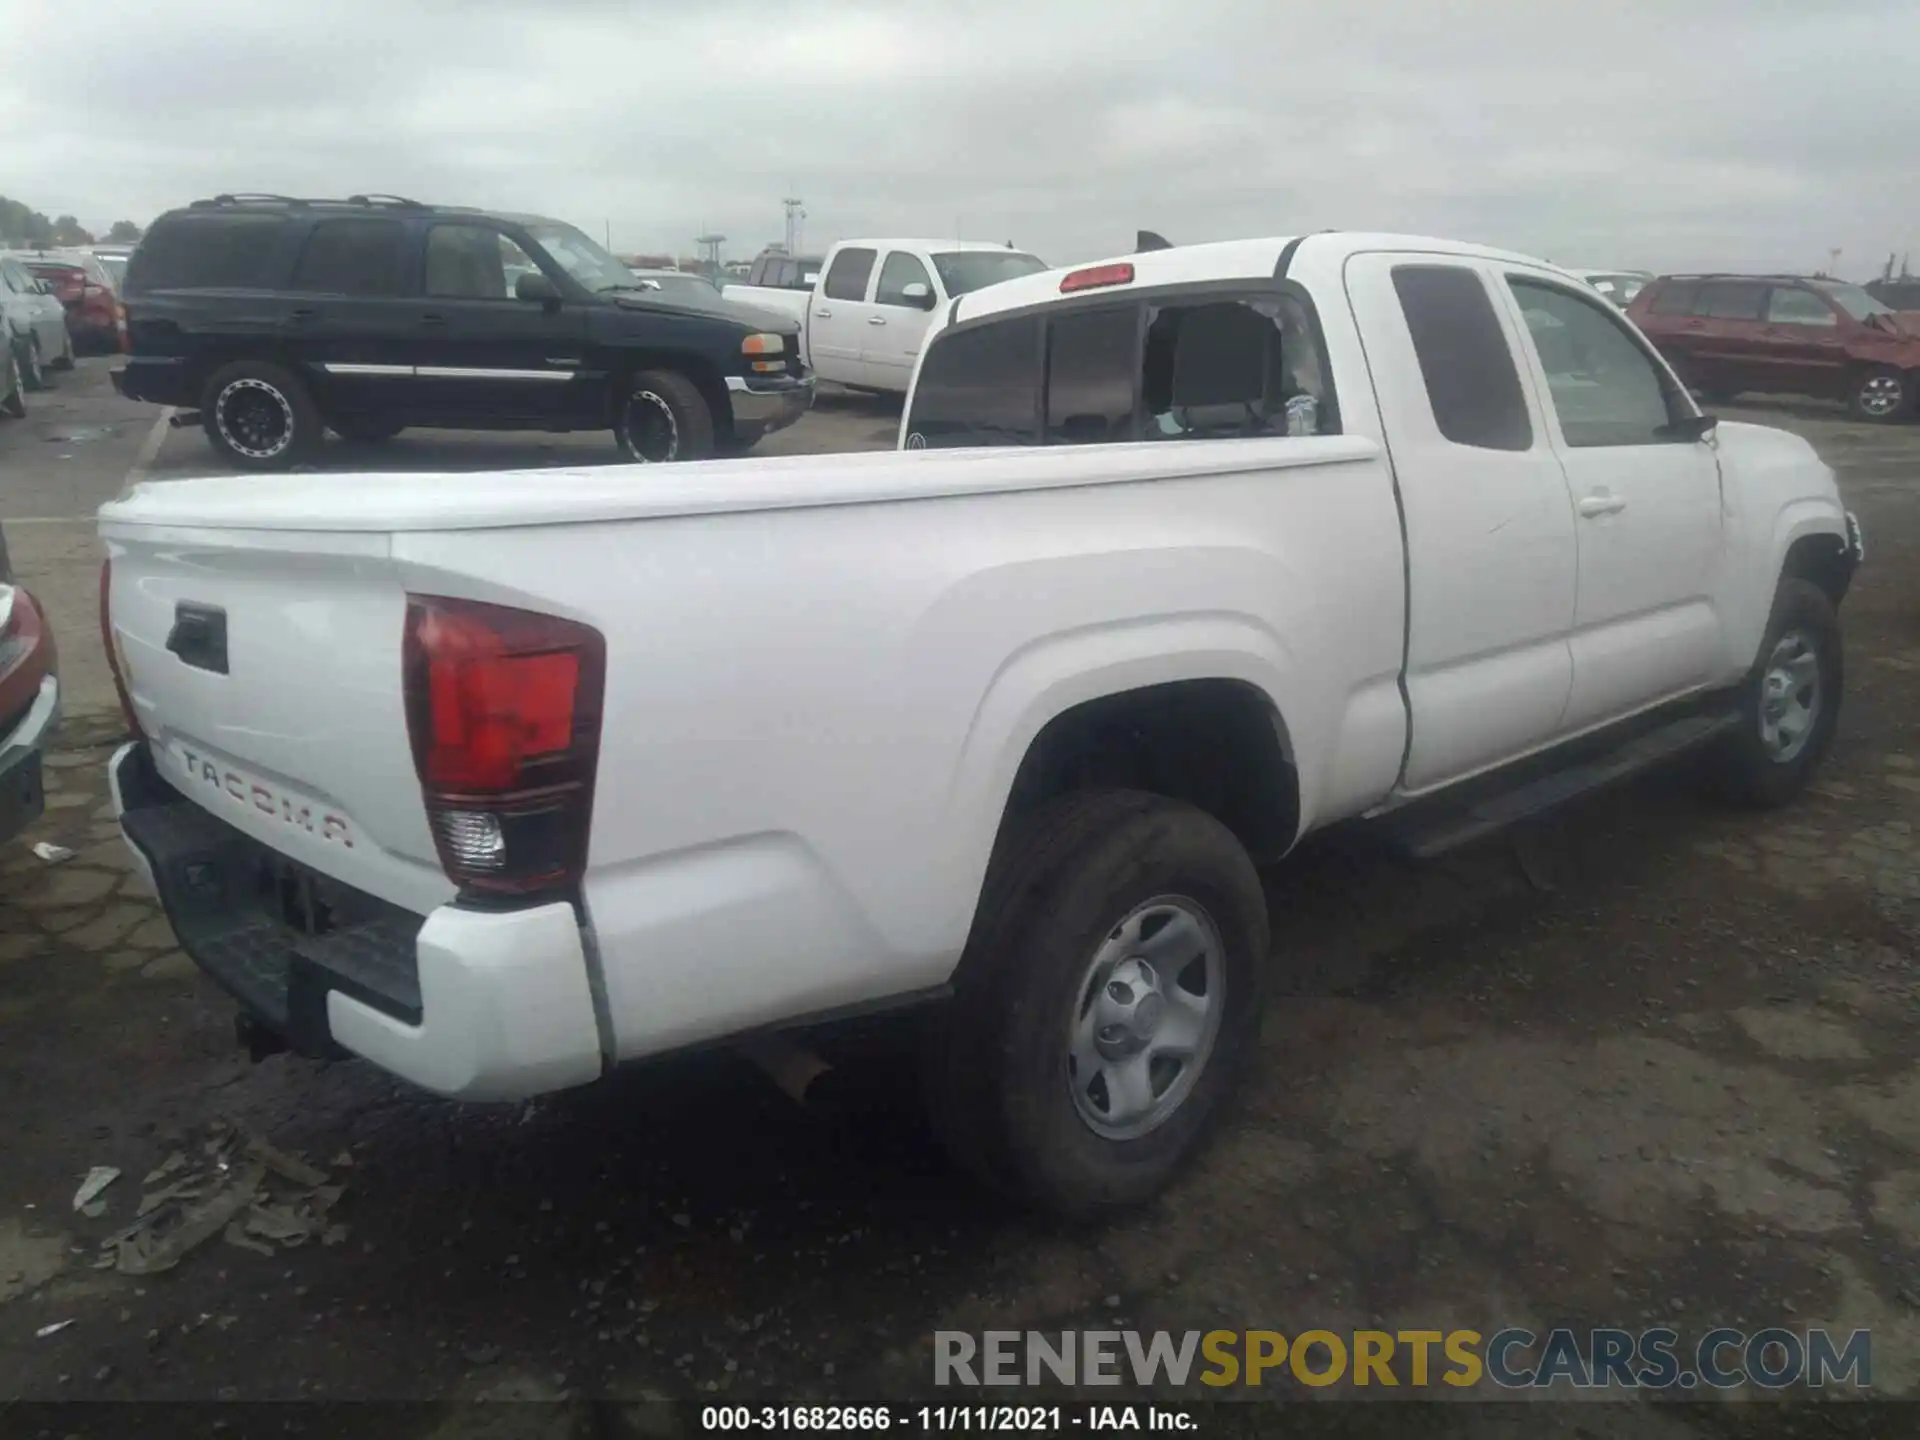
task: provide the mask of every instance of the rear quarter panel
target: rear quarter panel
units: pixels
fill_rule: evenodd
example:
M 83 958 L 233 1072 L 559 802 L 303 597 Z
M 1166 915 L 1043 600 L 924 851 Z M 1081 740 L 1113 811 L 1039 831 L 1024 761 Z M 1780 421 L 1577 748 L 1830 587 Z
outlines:
M 599 525 L 395 537 L 412 584 L 584 618 L 608 636 L 609 679 L 586 891 L 619 1052 L 623 1057 L 944 983 L 958 959 L 1013 775 L 1032 737 L 1062 708 L 1104 693 L 1171 680 L 1222 676 L 1247 680 L 1275 701 L 1300 764 L 1303 820 L 1363 807 L 1391 787 L 1404 739 L 1397 689 L 1403 601 L 1397 516 L 1385 464 L 1368 441 L 1339 439 L 1232 442 L 1245 466 L 1212 473 L 1151 480 Z M 1131 446 L 973 456 L 974 463 L 1094 474 Z M 474 578 L 527 577 L 508 587 Z

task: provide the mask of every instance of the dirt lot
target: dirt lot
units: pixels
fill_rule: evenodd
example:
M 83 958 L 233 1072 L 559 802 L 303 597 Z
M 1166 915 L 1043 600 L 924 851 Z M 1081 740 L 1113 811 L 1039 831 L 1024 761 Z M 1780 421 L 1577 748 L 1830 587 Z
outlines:
M 1536 839 L 1531 884 L 1505 847 L 1410 871 L 1351 843 L 1315 845 L 1271 880 L 1281 995 L 1246 1099 L 1200 1164 L 1151 1212 L 1101 1230 L 1065 1232 L 1002 1211 L 954 1180 L 920 1134 L 909 1102 L 852 1129 L 806 1115 L 723 1055 L 624 1073 L 586 1090 L 519 1107 L 450 1107 L 354 1066 L 247 1060 L 233 1045 L 230 1010 L 176 950 L 153 904 L 130 891 L 100 772 L 114 729 L 94 625 L 89 514 L 137 465 L 160 477 L 212 466 L 203 438 L 183 431 L 146 456 L 151 413 L 106 394 L 97 361 L 0 436 L 0 504 L 18 568 L 50 600 L 74 694 L 40 838 L 78 852 L 50 867 L 19 842 L 0 854 L 0 1077 L 9 1137 L 0 1177 L 0 1398 L 193 1399 L 542 1397 L 864 1399 L 926 1393 L 935 1329 L 1476 1328 L 1550 1325 L 1871 1327 L 1876 1391 L 1920 1395 L 1920 970 L 1920 428 L 1864 428 L 1811 406 L 1755 414 L 1807 434 L 1836 468 L 1866 530 L 1869 560 L 1846 607 L 1849 693 L 1839 741 L 1816 794 L 1780 815 L 1727 814 L 1673 781 L 1650 782 L 1585 806 Z M 142 1176 L 221 1118 L 299 1150 L 348 1187 L 330 1214 L 346 1234 L 269 1256 L 214 1240 L 166 1275 L 141 1279 L 92 1268 L 99 1242 L 131 1219 Z M 527 441 L 438 436 L 403 439 L 381 463 L 440 468 L 612 458 L 598 437 Z M 1759 1434 L 1772 1407 L 1580 1408 L 1585 1434 Z M 851 449 L 891 442 L 885 408 L 851 400 L 827 405 L 770 448 Z M 98 1219 L 71 1210 L 74 1187 L 95 1164 L 123 1170 Z M 1572 1415 L 1538 1413 L 1513 1434 L 1575 1434 Z M 904 1091 L 884 1056 L 865 1063 L 876 1095 Z

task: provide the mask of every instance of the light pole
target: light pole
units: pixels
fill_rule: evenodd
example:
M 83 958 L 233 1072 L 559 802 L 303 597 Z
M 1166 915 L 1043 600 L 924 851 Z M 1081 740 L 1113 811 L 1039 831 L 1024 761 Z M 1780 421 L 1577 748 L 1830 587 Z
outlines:
M 803 200 L 797 197 L 787 197 L 782 200 L 785 217 L 785 250 L 790 255 L 797 254 L 800 248 L 802 233 L 802 223 L 807 218 Z

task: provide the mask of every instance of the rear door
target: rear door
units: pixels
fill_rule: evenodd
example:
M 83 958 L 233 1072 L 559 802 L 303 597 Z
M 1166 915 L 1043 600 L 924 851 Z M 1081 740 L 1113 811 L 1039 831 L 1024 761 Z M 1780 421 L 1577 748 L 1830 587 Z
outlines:
M 603 400 L 598 388 L 580 376 L 586 365 L 587 314 L 584 303 L 575 299 L 519 300 L 512 289 L 520 273 L 548 274 L 518 241 L 488 220 L 433 220 L 426 225 L 421 263 L 421 297 L 415 306 L 414 382 L 422 415 L 446 424 L 511 422 L 521 424 L 565 423 L 585 417 Z M 547 274 L 565 295 L 571 287 L 564 276 Z
M 1744 280 L 1717 280 L 1704 283 L 1695 298 L 1692 315 L 1685 324 L 1693 339 L 1693 373 L 1686 378 L 1710 395 L 1730 397 L 1775 381 L 1764 361 L 1763 317 L 1768 287 L 1763 282 Z
M 868 320 L 875 310 L 869 301 L 877 258 L 874 248 L 850 247 L 837 250 L 812 300 L 807 333 L 811 364 L 823 377 L 855 385 L 869 384 L 864 352 L 868 344 Z
M 1757 380 L 1756 389 L 1837 398 L 1846 394 L 1847 355 L 1844 335 L 1849 322 L 1825 296 L 1805 286 L 1773 285 L 1769 290 L 1762 333 L 1763 345 L 1756 358 L 1770 377 Z
M 419 329 L 418 308 L 407 299 L 418 283 L 414 265 L 419 233 L 405 219 L 385 217 L 344 217 L 317 221 L 308 232 L 289 285 L 295 300 L 286 320 L 288 350 L 308 369 L 324 414 L 404 416 L 415 403 L 412 351 Z
M 1525 327 L 1529 375 L 1548 415 L 1547 434 L 1571 489 L 1577 518 L 1578 594 L 1571 640 L 1573 683 L 1563 724 L 1568 731 L 1581 730 L 1699 688 L 1714 678 L 1724 653 L 1719 600 L 1724 562 L 1720 474 L 1712 444 L 1680 437 L 1671 427 L 1694 414 L 1693 408 L 1612 307 L 1544 273 L 1513 271 L 1504 276 L 1510 306 Z
M 1518 325 L 1495 289 L 1500 279 L 1480 263 L 1449 256 L 1379 252 L 1355 255 L 1346 266 L 1346 287 L 1361 332 L 1403 508 L 1407 543 L 1409 622 L 1405 675 L 1412 733 L 1401 784 L 1408 793 L 1430 789 L 1548 744 L 1560 733 L 1574 672 L 1569 640 L 1576 604 L 1576 539 L 1568 487 L 1535 397 L 1520 378 Z
M 891 391 L 905 392 L 940 298 L 936 280 L 922 260 L 909 250 L 889 250 L 880 266 L 870 314 L 866 317 L 867 336 L 861 359 L 870 384 Z M 907 293 L 911 287 L 919 287 L 915 294 Z

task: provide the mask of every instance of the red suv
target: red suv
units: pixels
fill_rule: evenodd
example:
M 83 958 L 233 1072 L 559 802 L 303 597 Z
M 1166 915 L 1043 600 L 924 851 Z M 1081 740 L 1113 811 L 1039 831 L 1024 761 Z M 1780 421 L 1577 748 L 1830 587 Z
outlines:
M 95 256 L 55 253 L 21 255 L 16 257 L 38 278 L 48 281 L 67 312 L 68 329 L 77 353 L 117 353 L 120 349 L 120 302 L 110 273 Z
M 1786 393 L 1845 400 L 1858 419 L 1881 422 L 1912 416 L 1920 380 L 1920 332 L 1860 286 L 1832 279 L 1783 276 L 1691 275 L 1655 278 L 1634 299 L 1626 312 L 1690 387 L 1710 402 L 1727 400 L 1743 392 Z

